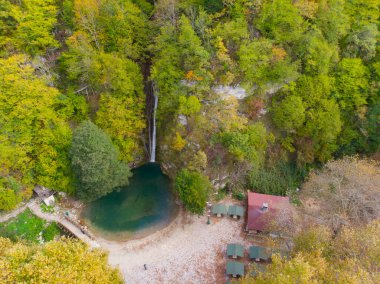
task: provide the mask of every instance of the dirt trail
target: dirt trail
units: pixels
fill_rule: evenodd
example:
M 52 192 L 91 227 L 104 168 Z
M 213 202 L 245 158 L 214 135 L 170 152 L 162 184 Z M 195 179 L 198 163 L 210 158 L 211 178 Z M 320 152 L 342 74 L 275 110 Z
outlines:
M 35 202 L 32 203 L 28 205 L 28 207 L 35 215 L 41 218 L 51 222 L 53 221 L 59 223 L 79 239 L 86 243 L 90 245 L 90 247 L 96 248 L 100 246 L 99 245 L 96 241 L 91 239 L 78 228 L 77 226 L 70 222 L 58 213 L 50 213 L 42 212 L 42 211 L 39 204 Z
M 11 219 L 15 217 L 19 214 L 23 212 L 28 206 L 34 203 L 35 203 L 35 199 L 31 199 L 26 203 L 24 204 L 10 212 L 6 214 L 2 215 L 0 215 L 0 223 L 5 222 L 6 222 Z

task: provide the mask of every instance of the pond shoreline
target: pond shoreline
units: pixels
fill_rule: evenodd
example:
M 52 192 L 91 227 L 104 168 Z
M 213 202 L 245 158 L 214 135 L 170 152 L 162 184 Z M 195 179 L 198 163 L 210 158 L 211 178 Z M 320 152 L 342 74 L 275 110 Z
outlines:
M 178 213 L 178 203 L 173 191 L 173 184 L 169 177 L 162 172 L 160 164 L 156 163 L 148 163 L 138 168 L 133 170 L 133 175 L 128 185 L 110 193 L 107 195 L 87 204 L 78 212 L 77 217 L 98 237 L 112 241 L 127 241 L 133 239 L 140 239 L 166 227 L 175 219 Z
M 211 225 L 207 221 L 207 213 L 199 216 L 188 213 L 182 208 L 175 220 L 166 227 L 144 238 L 123 242 L 115 242 L 99 239 L 98 241 L 102 249 L 108 252 L 108 260 L 109 264 L 121 270 L 126 283 L 148 283 L 152 284 L 169 283 L 224 283 L 227 279 L 225 273 L 226 258 L 225 253 L 226 245 L 232 242 L 241 244 L 246 247 L 251 244 L 251 240 L 247 238 L 244 229 L 244 219 L 238 220 L 227 217 L 221 218 L 211 217 Z M 228 204 L 237 202 L 225 199 Z
M 147 244 L 153 241 L 156 241 L 158 236 L 167 235 L 175 228 L 184 220 L 186 214 L 187 214 L 183 208 L 180 208 L 175 216 L 173 216 L 173 219 L 165 225 L 155 230 L 141 236 L 136 236 L 136 235 L 124 240 L 120 239 L 108 239 L 103 236 L 98 234 L 90 228 L 88 229 L 94 237 L 99 244 L 102 249 L 109 251 L 110 247 L 112 249 L 114 246 L 119 247 L 123 247 L 133 245 L 137 243 L 143 242 Z
M 141 230 L 141 232 L 134 233 L 124 232 L 117 233 L 113 232 L 108 232 L 104 230 L 98 228 L 82 217 L 82 212 L 84 209 L 82 206 L 77 213 L 77 217 L 80 222 L 86 226 L 86 227 L 97 240 L 101 240 L 103 242 L 115 243 L 120 244 L 136 240 L 141 240 L 155 234 L 167 229 L 169 227 L 177 220 L 184 211 L 182 207 L 178 207 L 176 211 L 167 222 L 159 224 Z

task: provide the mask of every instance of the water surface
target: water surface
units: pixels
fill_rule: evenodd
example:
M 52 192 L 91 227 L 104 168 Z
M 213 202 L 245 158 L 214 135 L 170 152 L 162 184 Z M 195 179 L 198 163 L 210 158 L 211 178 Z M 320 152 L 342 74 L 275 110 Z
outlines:
M 130 180 L 130 184 L 119 191 L 115 191 L 95 201 L 88 204 L 83 210 L 81 215 L 84 222 L 96 233 L 107 239 L 127 239 L 135 237 L 141 237 L 157 230 L 168 224 L 177 212 L 177 208 L 171 190 L 171 184 L 169 178 L 163 174 L 158 164 L 153 163 L 149 163 L 133 170 L 133 176 Z

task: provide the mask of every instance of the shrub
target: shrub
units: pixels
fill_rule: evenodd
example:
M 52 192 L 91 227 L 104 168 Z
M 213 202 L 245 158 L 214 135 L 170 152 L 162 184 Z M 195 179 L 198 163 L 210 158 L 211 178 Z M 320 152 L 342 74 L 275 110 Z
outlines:
M 211 184 L 207 176 L 195 171 L 190 171 L 187 169 L 183 169 L 177 174 L 175 181 L 175 188 L 186 209 L 193 213 L 202 214 L 206 205 L 207 200 Z
M 52 222 L 44 229 L 42 235 L 45 241 L 49 241 L 54 240 L 56 236 L 59 236 L 61 232 L 59 228 L 55 222 Z
M 21 202 L 21 197 L 14 192 L 13 190 L 9 189 L 0 188 L 0 210 L 10 210 L 14 209 L 19 202 Z
M 233 190 L 232 196 L 233 198 L 241 201 L 245 199 L 245 196 L 244 192 L 240 192 L 242 191 L 235 190 L 234 192 Z
M 295 166 L 297 165 L 282 162 L 271 168 L 264 167 L 252 170 L 249 176 L 249 184 L 251 188 L 260 193 L 278 195 L 286 195 L 290 192 L 295 190 L 301 183 L 304 179 L 306 175 L 306 169 L 300 169 Z
M 41 207 L 42 212 L 49 213 L 54 213 L 54 208 L 53 206 L 49 206 L 43 203 L 42 203 L 40 207 Z

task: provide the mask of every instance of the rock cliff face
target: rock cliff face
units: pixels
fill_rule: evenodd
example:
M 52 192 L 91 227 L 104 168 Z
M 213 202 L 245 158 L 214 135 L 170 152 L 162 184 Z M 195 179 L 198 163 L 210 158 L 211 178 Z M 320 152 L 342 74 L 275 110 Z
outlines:
M 209 95 L 200 101 L 201 107 L 198 112 L 188 115 L 179 112 L 166 116 L 159 113 L 158 118 L 157 153 L 157 160 L 160 164 L 164 173 L 174 180 L 177 172 L 183 168 L 199 171 L 208 176 L 216 192 L 225 187 L 231 190 L 235 188 L 244 189 L 247 181 L 247 176 L 253 164 L 235 157 L 223 143 L 220 138 L 224 133 L 241 132 L 249 125 L 256 122 L 263 122 L 267 125 L 268 116 L 265 102 L 257 96 L 248 96 L 247 91 L 239 86 L 224 86 L 218 85 L 210 89 Z M 267 95 L 270 96 L 277 92 L 280 87 L 276 85 L 267 85 Z M 178 138 L 184 144 L 178 148 Z
M 219 85 L 212 88 L 213 91 L 218 94 L 223 98 L 235 97 L 236 99 L 240 100 L 246 98 L 248 95 L 245 89 L 239 86 L 227 86 Z

